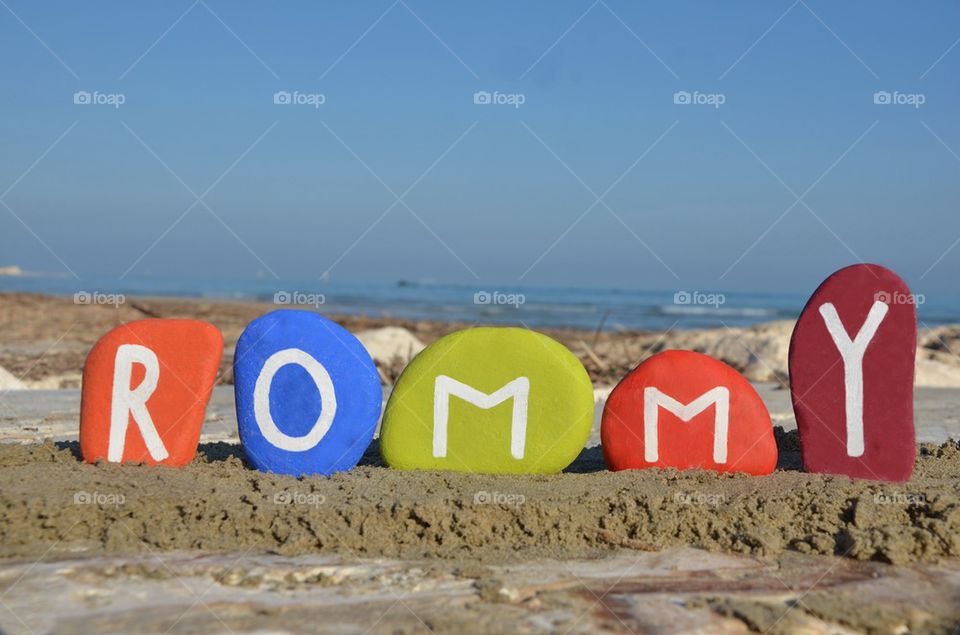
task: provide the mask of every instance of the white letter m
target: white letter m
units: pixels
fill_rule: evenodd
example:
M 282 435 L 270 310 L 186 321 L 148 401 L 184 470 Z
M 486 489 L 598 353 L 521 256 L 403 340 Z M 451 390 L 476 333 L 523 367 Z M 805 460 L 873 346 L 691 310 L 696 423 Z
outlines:
M 659 457 L 658 446 L 658 414 L 660 406 L 671 412 L 683 421 L 688 422 L 712 404 L 716 405 L 715 414 L 713 456 L 714 463 L 726 464 L 729 410 L 729 390 L 725 387 L 715 387 L 688 404 L 684 405 L 662 392 L 658 388 L 649 386 L 644 389 L 644 457 L 648 463 L 657 462 Z
M 528 377 L 518 377 L 491 394 L 481 392 L 448 376 L 438 375 L 435 380 L 433 450 L 433 457 L 438 458 L 447 456 L 447 448 L 449 408 L 449 397 L 454 395 L 482 409 L 489 409 L 513 397 L 511 431 L 511 453 L 514 459 L 522 459 L 524 455 L 530 383 Z

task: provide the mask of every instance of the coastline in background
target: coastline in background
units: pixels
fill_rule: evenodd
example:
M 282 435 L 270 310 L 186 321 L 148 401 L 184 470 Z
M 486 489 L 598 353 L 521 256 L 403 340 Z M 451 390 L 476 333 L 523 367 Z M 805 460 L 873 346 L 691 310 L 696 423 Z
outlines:
M 20 291 L 58 295 L 76 295 L 78 303 L 102 301 L 97 297 L 111 294 L 267 301 L 283 305 L 314 305 L 328 314 L 491 324 L 523 324 L 532 328 L 573 328 L 610 331 L 688 329 L 748 326 L 769 321 L 797 318 L 807 297 L 799 294 L 750 293 L 692 289 L 665 291 L 539 287 L 503 287 L 405 282 L 385 283 L 326 283 L 318 281 L 283 282 L 274 280 L 212 281 L 167 280 L 156 278 L 78 281 L 68 277 L 14 276 L 0 278 L 0 291 Z M 918 298 L 918 312 L 922 326 L 934 326 L 960 322 L 960 297 Z

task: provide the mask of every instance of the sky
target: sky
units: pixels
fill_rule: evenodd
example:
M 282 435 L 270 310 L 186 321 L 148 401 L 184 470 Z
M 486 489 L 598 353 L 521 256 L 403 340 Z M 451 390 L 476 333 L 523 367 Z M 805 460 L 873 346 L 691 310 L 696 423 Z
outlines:
M 615 0 L 488 2 L 371 1 L 367 2 L 102 1 L 95 2 L 0 0 L 0 75 L 0 263 L 88 280 L 159 276 L 196 282 L 228 278 L 393 282 L 403 280 L 482 284 L 807 292 L 835 269 L 861 261 L 882 263 L 900 273 L 917 292 L 955 293 L 960 267 L 960 82 L 960 3 L 828 2 L 822 0 L 640 3 Z

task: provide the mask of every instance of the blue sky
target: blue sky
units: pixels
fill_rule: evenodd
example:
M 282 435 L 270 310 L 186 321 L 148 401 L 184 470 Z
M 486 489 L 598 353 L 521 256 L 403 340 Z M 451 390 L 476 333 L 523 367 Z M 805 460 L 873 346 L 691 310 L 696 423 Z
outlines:
M 960 266 L 960 155 L 960 7 L 957 3 L 821 2 L 483 2 L 231 2 L 217 0 L 132 3 L 0 2 L 0 47 L 4 90 L 0 99 L 0 263 L 88 278 L 162 276 L 199 280 L 233 277 L 383 281 L 402 279 L 467 283 L 808 291 L 831 271 L 859 260 L 883 263 L 901 273 L 918 291 L 952 293 Z M 275 104 L 278 90 L 291 94 L 320 104 Z M 520 104 L 475 104 L 477 90 Z M 95 100 L 124 103 L 75 104 L 78 90 Z M 674 103 L 678 90 L 703 103 Z M 874 103 L 877 90 L 902 103 Z

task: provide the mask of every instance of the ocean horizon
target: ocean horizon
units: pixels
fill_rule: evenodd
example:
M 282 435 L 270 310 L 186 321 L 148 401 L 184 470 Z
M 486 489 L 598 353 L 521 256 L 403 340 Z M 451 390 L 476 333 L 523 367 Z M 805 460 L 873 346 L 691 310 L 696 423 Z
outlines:
M 311 305 L 327 314 L 486 324 L 520 324 L 533 328 L 571 328 L 608 331 L 742 327 L 781 319 L 796 319 L 808 297 L 799 293 L 740 292 L 695 289 L 669 290 L 528 286 L 493 286 L 402 281 L 378 283 L 362 282 L 282 281 L 259 279 L 233 280 L 199 280 L 151 278 L 108 279 L 79 281 L 63 276 L 22 275 L 0 278 L 0 291 L 40 293 L 72 297 L 80 304 L 112 304 L 118 296 L 146 296 L 265 301 L 279 306 Z M 918 294 L 916 298 L 920 327 L 960 323 L 960 297 L 931 299 Z

